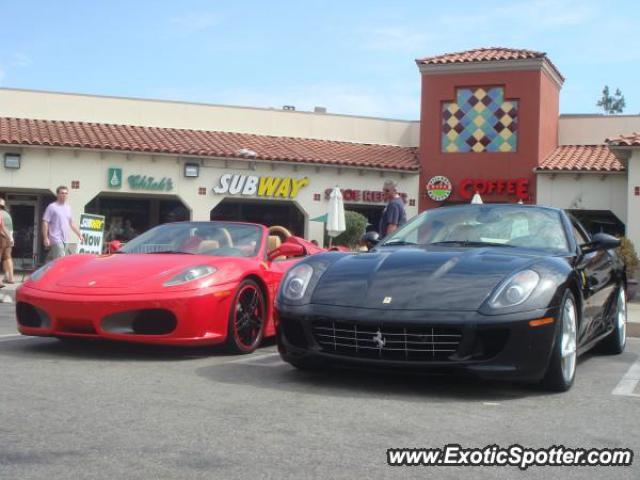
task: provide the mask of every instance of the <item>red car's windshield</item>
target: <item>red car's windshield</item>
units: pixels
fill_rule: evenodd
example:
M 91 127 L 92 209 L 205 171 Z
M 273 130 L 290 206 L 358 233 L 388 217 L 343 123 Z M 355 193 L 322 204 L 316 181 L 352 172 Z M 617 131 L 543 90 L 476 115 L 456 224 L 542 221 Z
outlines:
M 221 256 L 248 257 L 256 256 L 260 249 L 262 234 L 262 229 L 258 225 L 239 224 L 220 222 L 185 222 L 179 223 L 164 224 L 151 229 L 126 244 L 119 252 L 124 253 L 136 253 L 151 254 L 170 253 Z

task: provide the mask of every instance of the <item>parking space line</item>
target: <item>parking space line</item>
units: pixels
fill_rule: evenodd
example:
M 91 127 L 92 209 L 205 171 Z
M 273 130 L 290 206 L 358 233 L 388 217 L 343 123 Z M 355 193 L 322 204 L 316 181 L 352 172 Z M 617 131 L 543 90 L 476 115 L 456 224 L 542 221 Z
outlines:
M 279 357 L 279 353 L 275 352 L 271 353 L 258 355 L 251 355 L 245 358 L 223 362 L 226 364 L 241 364 L 245 363 L 252 364 L 256 364 L 262 366 L 277 366 L 280 364 L 276 362 L 272 365 L 263 363 L 260 363 L 261 360 L 270 359 L 270 358 Z
M 622 378 L 618 384 L 612 392 L 613 395 L 622 395 L 627 396 L 640 397 L 640 394 L 633 393 L 640 381 L 640 361 L 636 361 L 628 370 Z

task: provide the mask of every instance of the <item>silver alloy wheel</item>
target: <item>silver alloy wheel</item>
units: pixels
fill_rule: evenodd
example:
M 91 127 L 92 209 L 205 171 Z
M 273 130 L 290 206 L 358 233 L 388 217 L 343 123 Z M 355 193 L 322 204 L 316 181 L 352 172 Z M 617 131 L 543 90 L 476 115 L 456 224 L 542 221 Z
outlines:
M 616 316 L 616 321 L 617 323 L 619 346 L 624 347 L 626 340 L 626 332 L 627 314 L 626 297 L 624 289 L 620 288 L 617 301 Z
M 563 377 L 566 383 L 570 383 L 574 376 L 576 364 L 577 327 L 576 318 L 576 308 L 573 300 L 567 298 L 563 306 L 562 319 L 561 354 L 561 365 Z

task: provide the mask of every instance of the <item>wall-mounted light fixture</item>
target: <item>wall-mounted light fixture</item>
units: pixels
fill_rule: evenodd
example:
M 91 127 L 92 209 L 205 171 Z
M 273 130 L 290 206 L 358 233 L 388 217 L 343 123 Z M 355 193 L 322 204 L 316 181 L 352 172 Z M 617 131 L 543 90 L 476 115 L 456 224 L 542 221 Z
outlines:
M 19 169 L 21 166 L 21 154 L 11 153 L 5 153 L 4 158 L 4 164 L 5 168 L 10 169 Z
M 193 163 L 185 163 L 184 168 L 184 176 L 190 178 L 195 178 L 199 177 L 199 164 Z

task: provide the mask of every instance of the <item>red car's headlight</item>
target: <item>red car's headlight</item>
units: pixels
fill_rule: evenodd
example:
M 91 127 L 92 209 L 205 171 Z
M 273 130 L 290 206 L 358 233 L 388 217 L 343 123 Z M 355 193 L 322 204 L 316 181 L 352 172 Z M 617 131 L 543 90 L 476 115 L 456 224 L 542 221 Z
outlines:
M 169 280 L 164 282 L 163 286 L 167 287 L 185 284 L 194 280 L 200 279 L 212 274 L 216 272 L 216 268 L 208 265 L 192 267 L 176 275 Z
M 39 268 L 32 273 L 28 278 L 31 281 L 37 281 L 41 279 L 48 270 L 52 267 L 55 262 L 55 260 L 53 261 L 48 263 Z

